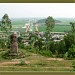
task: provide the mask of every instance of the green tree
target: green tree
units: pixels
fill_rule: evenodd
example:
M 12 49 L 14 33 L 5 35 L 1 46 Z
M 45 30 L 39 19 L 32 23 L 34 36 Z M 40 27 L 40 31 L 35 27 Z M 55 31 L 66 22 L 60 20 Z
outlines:
M 72 59 L 73 58 L 75 58 L 75 44 L 74 46 L 72 43 L 71 48 L 69 48 L 68 53 L 68 57 Z
M 46 36 L 46 50 L 49 49 L 49 46 L 48 43 L 49 45 L 48 41 L 50 41 L 51 37 L 51 32 L 54 27 L 55 23 L 55 19 L 54 21 L 53 17 L 50 16 L 46 19 L 45 23 L 46 27 L 45 38 Z
M 59 43 L 58 55 L 59 54 L 64 54 L 66 52 L 66 48 L 65 43 L 62 39 Z
M 54 27 L 55 23 L 54 19 L 52 19 L 54 18 L 49 16 L 46 20 L 45 22 L 46 28 L 46 40 L 50 40 L 50 33 Z
M 55 53 L 55 49 L 56 51 L 55 46 L 55 42 L 54 41 L 50 41 L 49 45 L 49 49 L 54 55 Z
M 41 50 L 43 45 L 42 40 L 41 38 L 39 39 L 34 43 L 34 47 L 39 49 L 40 50 Z
M 75 23 L 74 22 L 70 22 L 71 27 L 71 31 L 74 36 L 73 35 L 74 42 L 75 40 Z
M 4 14 L 4 16 L 2 17 L 2 20 L 0 21 L 0 28 L 3 34 L 3 35 L 7 36 L 7 37 L 0 38 L 2 39 L 4 44 L 7 45 L 6 47 L 8 47 L 10 43 L 9 34 L 12 28 L 11 20 L 9 18 L 8 14 Z M 4 40 L 6 40 L 4 41 Z M 7 35 L 8 35 L 8 36 Z
M 71 22 L 70 23 L 73 34 L 75 31 L 75 23 Z
M 66 51 L 68 51 L 72 44 L 75 44 L 74 35 L 75 34 L 70 33 L 68 34 L 66 34 L 68 35 L 64 37 L 65 47 L 66 45 Z
M 33 48 L 34 48 L 34 44 L 38 38 L 38 36 L 36 34 L 32 33 L 30 33 L 29 39 L 29 43 L 32 47 Z
M 11 19 L 10 21 L 8 14 L 5 14 L 2 18 L 0 25 L 1 29 L 1 31 L 7 32 L 6 33 L 7 35 L 10 31 L 12 27 L 11 23 Z
M 75 70 L 75 59 L 72 64 L 73 70 L 74 72 Z

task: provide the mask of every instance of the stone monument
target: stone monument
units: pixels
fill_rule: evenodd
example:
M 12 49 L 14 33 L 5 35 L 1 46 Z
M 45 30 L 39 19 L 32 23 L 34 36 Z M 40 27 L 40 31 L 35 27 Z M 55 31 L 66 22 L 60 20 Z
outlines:
M 17 33 L 15 31 L 14 33 L 10 35 L 10 40 L 11 40 L 10 44 L 11 42 L 10 46 L 11 44 L 10 51 L 12 53 L 18 53 L 18 48 L 17 37 Z

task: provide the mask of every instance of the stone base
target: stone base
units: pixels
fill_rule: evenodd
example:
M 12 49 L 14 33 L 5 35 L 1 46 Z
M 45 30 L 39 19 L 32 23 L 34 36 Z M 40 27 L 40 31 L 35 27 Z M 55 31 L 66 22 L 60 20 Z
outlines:
M 20 51 L 16 53 L 14 53 L 10 52 L 9 55 L 9 57 L 16 58 L 24 58 L 26 56 Z

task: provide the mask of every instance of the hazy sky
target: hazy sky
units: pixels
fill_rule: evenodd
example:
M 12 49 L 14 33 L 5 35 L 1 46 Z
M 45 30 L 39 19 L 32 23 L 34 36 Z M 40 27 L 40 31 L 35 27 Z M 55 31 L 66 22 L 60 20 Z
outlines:
M 71 18 L 69 17 L 74 18 L 75 18 L 75 3 L 0 3 L 0 19 L 6 12 L 8 14 L 10 18 L 14 18 L 27 17 L 46 17 L 50 16 L 57 17 L 66 17 Z

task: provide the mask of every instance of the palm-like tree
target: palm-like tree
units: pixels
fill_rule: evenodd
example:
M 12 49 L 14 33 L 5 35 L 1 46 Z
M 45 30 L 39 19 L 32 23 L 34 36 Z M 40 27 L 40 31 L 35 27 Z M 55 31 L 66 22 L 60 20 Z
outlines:
M 45 36 L 46 40 L 46 50 L 50 49 L 49 48 L 49 43 L 47 42 L 49 42 L 51 37 L 51 33 L 50 33 L 54 27 L 55 23 L 55 19 L 54 21 L 53 17 L 49 16 L 46 20 L 45 22 L 46 28 Z

